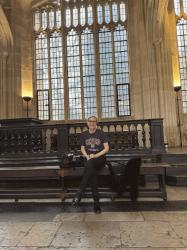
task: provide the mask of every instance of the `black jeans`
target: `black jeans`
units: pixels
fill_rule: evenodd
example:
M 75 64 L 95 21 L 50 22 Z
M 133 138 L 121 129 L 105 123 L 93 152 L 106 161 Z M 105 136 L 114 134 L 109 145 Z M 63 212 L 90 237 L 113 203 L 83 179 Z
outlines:
M 88 184 L 90 184 L 91 188 L 92 188 L 92 192 L 94 200 L 95 201 L 99 201 L 98 184 L 97 179 L 97 175 L 100 170 L 105 166 L 106 158 L 105 156 L 100 156 L 100 157 L 88 160 L 85 160 L 84 165 L 85 167 L 83 177 L 79 188 L 79 192 L 82 194 L 83 194 Z

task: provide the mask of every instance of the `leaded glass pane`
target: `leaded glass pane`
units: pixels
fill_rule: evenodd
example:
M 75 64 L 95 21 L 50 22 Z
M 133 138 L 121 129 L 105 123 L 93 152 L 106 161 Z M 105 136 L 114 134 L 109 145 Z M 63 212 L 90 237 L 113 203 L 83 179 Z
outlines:
M 40 29 L 41 25 L 41 14 L 38 10 L 36 13 L 35 11 L 34 18 L 34 27 L 35 31 L 38 31 Z
M 114 22 L 117 22 L 119 20 L 118 11 L 118 7 L 116 3 L 113 3 L 112 6 L 112 18 Z
M 130 111 L 129 90 L 129 74 L 128 61 L 127 36 L 126 31 L 123 26 L 118 26 L 114 32 L 114 40 L 115 60 L 116 79 L 117 91 L 117 97 L 119 116 L 126 115 L 130 115 Z
M 70 8 L 67 8 L 66 11 L 66 27 L 70 27 L 71 25 L 71 13 Z
M 183 101 L 183 107 L 184 113 L 187 113 L 187 20 L 182 19 L 178 21 L 177 26 L 177 34 L 178 46 L 179 60 L 180 74 L 182 91 Z
M 50 62 L 51 68 L 50 66 L 51 78 L 52 99 L 52 119 L 55 120 L 63 120 L 64 118 L 64 96 L 63 75 L 62 54 L 62 37 L 60 33 L 55 32 L 51 35 L 50 40 Z
M 87 11 L 88 21 L 87 21 L 89 25 L 92 25 L 93 23 L 93 9 L 91 5 L 89 5 L 87 9 Z
M 97 112 L 96 107 L 96 87 L 95 70 L 95 66 L 94 47 L 94 43 L 93 34 L 90 30 L 86 29 L 82 34 L 81 36 L 82 58 L 82 63 L 83 79 L 84 99 L 84 108 L 85 118 L 86 118 L 92 115 L 96 115 Z
M 100 30 L 99 35 L 100 56 L 100 68 L 101 86 L 101 90 L 102 110 L 102 116 L 103 118 L 110 117 L 114 117 L 116 116 L 115 107 L 115 94 L 114 83 L 113 72 L 113 68 L 112 41 L 112 36 L 111 31 L 104 27 Z
M 76 27 L 78 24 L 78 9 L 75 7 L 74 6 L 73 13 L 73 25 Z
M 184 13 L 187 14 L 187 0 L 183 0 L 183 3 Z
M 47 40 L 47 36 L 41 33 L 36 39 L 35 45 L 36 53 L 36 60 L 35 64 L 36 74 L 36 85 L 38 90 L 40 90 L 49 89 L 49 85 L 48 66 L 48 51 Z
M 42 120 L 49 120 L 49 96 L 48 91 L 37 91 L 37 95 L 38 109 L 38 118 Z
M 97 7 L 97 13 L 98 23 L 101 24 L 103 23 L 103 10 L 102 5 L 99 4 Z
M 67 40 L 67 52 L 68 72 L 68 79 L 69 99 L 69 119 L 82 119 L 82 108 L 81 101 L 82 95 L 81 90 L 81 86 L 80 65 L 80 58 L 79 37 L 77 33 L 73 30 L 72 30 L 68 33 Z
M 180 0 L 174 0 L 175 11 L 176 15 L 180 16 Z
M 80 23 L 83 27 L 85 25 L 86 21 L 85 8 L 84 6 L 81 6 L 80 11 Z
M 49 13 L 49 28 L 52 29 L 54 28 L 55 23 L 55 19 L 54 10 L 50 10 Z
M 121 2 L 123 3 L 120 3 L 120 18 L 123 23 L 126 19 L 126 14 L 125 3 Z
M 130 110 L 129 93 L 129 85 L 123 84 L 118 84 L 117 87 L 117 91 L 118 107 L 118 115 L 121 116 L 128 115 L 130 114 Z
M 47 28 L 48 19 L 48 15 L 46 11 L 43 11 L 42 14 L 42 28 L 43 30 Z
M 62 10 L 58 9 L 56 11 L 56 27 L 59 28 L 61 27 L 61 11 Z
M 106 4 L 105 7 L 105 21 L 106 23 L 110 23 L 111 18 L 110 15 L 110 8 L 109 4 Z

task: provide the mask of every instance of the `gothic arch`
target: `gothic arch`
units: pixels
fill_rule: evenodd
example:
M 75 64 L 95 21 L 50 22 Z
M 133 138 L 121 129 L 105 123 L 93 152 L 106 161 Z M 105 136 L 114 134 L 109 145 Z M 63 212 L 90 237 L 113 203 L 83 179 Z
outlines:
M 144 10 L 145 16 L 144 14 L 145 20 L 145 24 L 147 32 L 151 37 L 153 43 L 157 43 L 161 41 L 163 36 L 163 28 L 164 16 L 166 12 L 167 14 L 168 3 L 169 5 L 169 0 L 144 0 Z
M 48 2 L 50 1 L 48 0 L 33 0 L 31 3 L 32 8 L 35 8 L 47 3 Z
M 0 53 L 7 53 L 8 55 L 8 51 L 12 48 L 13 44 L 13 38 L 11 30 L 7 19 L 1 5 L 0 6 L 0 39 Z

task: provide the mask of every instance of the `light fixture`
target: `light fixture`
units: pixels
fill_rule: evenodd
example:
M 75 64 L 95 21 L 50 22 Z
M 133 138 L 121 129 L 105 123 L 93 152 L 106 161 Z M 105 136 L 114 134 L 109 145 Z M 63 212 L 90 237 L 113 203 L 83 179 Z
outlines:
M 32 99 L 32 97 L 28 96 L 24 96 L 22 97 L 25 102 L 26 102 L 27 106 L 27 119 L 29 116 L 28 108 L 28 104 Z
M 177 93 L 180 89 L 181 91 L 181 86 L 179 84 L 178 86 L 174 86 L 174 91 Z

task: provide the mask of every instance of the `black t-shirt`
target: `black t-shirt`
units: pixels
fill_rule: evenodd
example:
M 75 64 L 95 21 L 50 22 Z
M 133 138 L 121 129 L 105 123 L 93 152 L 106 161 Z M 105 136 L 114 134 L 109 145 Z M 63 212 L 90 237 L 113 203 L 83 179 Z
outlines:
M 89 133 L 89 130 L 86 131 L 81 134 L 80 138 L 80 142 L 81 146 L 85 146 L 85 149 L 88 154 L 92 154 L 97 153 L 103 150 L 104 148 L 103 142 L 104 143 L 108 142 L 108 138 L 106 134 L 101 130 L 99 129 L 95 129 L 97 130 L 93 133 Z

